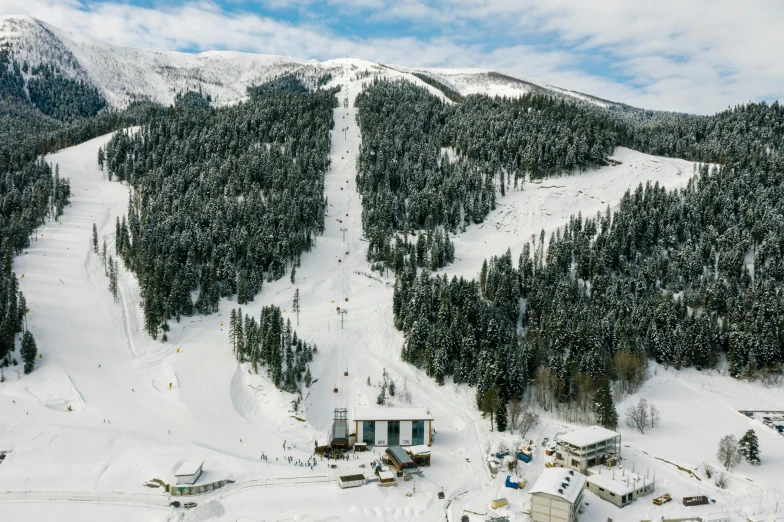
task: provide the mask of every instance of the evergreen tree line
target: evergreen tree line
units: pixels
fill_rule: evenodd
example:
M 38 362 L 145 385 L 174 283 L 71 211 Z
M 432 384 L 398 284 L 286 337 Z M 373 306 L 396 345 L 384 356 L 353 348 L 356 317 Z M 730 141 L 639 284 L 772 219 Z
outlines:
M 64 74 L 54 64 L 42 64 L 30 67 L 25 60 L 20 64 L 7 49 L 0 49 L 0 98 L 12 98 L 18 100 L 35 108 L 45 115 L 57 120 L 67 122 L 93 116 L 106 107 L 106 101 L 97 88 L 79 79 L 70 78 Z
M 475 95 L 451 98 L 461 103 L 447 104 L 424 88 L 407 82 L 375 79 L 357 98 L 358 116 L 363 140 L 358 161 L 357 184 L 363 199 L 363 227 L 369 243 L 368 260 L 399 269 L 401 256 L 406 262 L 412 258 L 409 241 L 393 241 L 394 234 L 425 230 L 433 237 L 439 228 L 455 233 L 468 225 L 481 223 L 489 212 L 495 209 L 497 190 L 504 196 L 507 185 L 520 186 L 526 177 L 539 178 L 574 170 L 585 170 L 606 164 L 606 158 L 623 137 L 618 123 L 606 110 L 586 104 L 573 103 L 561 98 L 532 93 L 513 99 Z M 447 87 L 428 77 L 428 83 L 442 90 Z M 445 265 L 431 261 L 423 265 L 435 269 Z M 451 262 L 452 258 L 444 257 L 443 263 Z
M 540 404 L 586 402 L 598 385 L 610 378 L 621 385 L 621 391 L 630 392 L 644 379 L 645 361 L 649 358 L 673 367 L 715 368 L 725 356 L 731 376 L 750 378 L 780 373 L 784 359 L 784 297 L 782 264 L 784 228 L 781 187 L 784 183 L 784 160 L 779 154 L 763 158 L 742 159 L 722 167 L 702 166 L 684 189 L 669 192 L 653 183 L 625 193 L 618 210 L 585 220 L 578 214 L 546 240 L 544 232 L 525 245 L 515 267 L 510 251 L 483 264 L 478 283 L 451 282 L 449 286 L 472 288 L 468 316 L 448 325 L 439 311 L 467 307 L 457 290 L 433 312 L 434 302 L 423 297 L 446 283 L 442 279 L 405 273 L 398 275 L 393 306 L 398 326 L 407 334 L 402 357 L 425 369 L 440 382 L 440 373 L 453 374 L 466 363 L 473 366 L 482 349 L 478 343 L 451 342 L 452 350 L 437 349 L 459 329 L 460 322 L 471 323 L 472 309 L 491 309 L 509 340 L 520 325 L 523 334 L 493 355 L 516 362 L 511 373 L 524 379 L 513 388 L 520 391 L 533 382 Z M 510 398 L 509 371 L 500 364 L 485 377 L 484 388 L 497 386 L 503 401 Z M 473 348 L 474 355 L 453 349 L 458 345 Z M 480 385 L 457 374 L 454 380 Z M 419 345 L 424 336 L 428 345 Z
M 263 307 L 258 322 L 255 317 L 243 316 L 241 309 L 232 309 L 230 317 L 229 334 L 233 352 L 239 362 L 250 362 L 256 374 L 260 366 L 266 369 L 267 375 L 278 388 L 291 393 L 301 393 L 301 383 L 309 388 L 313 380 L 308 366 L 317 350 L 316 345 L 303 342 L 297 335 L 288 319 L 284 323 L 280 308 L 272 305 Z
M 749 378 L 780 374 L 784 360 L 784 287 L 784 199 L 784 158 L 781 153 L 782 111 L 777 103 L 738 106 L 711 117 L 636 113 L 618 116 L 617 142 L 649 152 L 722 163 L 716 166 L 700 165 L 684 190 L 668 191 L 654 183 L 626 192 L 618 208 L 585 220 L 579 214 L 548 238 L 542 233 L 525 246 L 515 265 L 510 252 L 484 263 L 478 282 L 434 278 L 408 270 L 397 274 L 394 307 L 396 325 L 406 333 L 403 358 L 424 369 L 441 383 L 445 374 L 477 387 L 477 404 L 482 407 L 488 389 L 500 394 L 498 416 L 507 401 L 517 399 L 529 384 L 535 384 L 535 400 L 546 407 L 574 403 L 604 419 L 591 403 L 610 379 L 624 392 L 634 391 L 645 376 L 645 361 L 649 358 L 677 367 L 715 368 L 725 356 L 731 376 Z M 496 321 L 483 323 L 480 338 L 472 340 L 461 325 L 476 324 L 476 310 L 483 310 Z M 481 343 L 492 339 L 503 339 L 491 353 L 496 365 L 475 362 L 482 353 Z M 458 371 L 467 364 L 483 377 L 473 378 Z M 511 384 L 509 375 L 518 376 L 522 381 Z
M 235 295 L 242 305 L 260 291 L 263 281 L 281 278 L 288 268 L 298 264 L 302 252 L 311 249 L 316 235 L 323 231 L 326 202 L 323 195 L 324 173 L 329 167 L 330 133 L 334 95 L 320 91 L 308 94 L 266 95 L 232 107 L 213 109 L 176 108 L 154 115 L 135 133 L 117 133 L 102 152 L 109 178 L 128 182 L 132 190 L 126 216 L 116 222 L 116 253 L 137 276 L 141 287 L 146 329 L 155 338 L 171 317 L 216 311 L 220 298 Z M 195 303 L 191 292 L 197 292 Z
M 404 332 L 405 342 L 402 352 L 403 359 L 423 369 L 441 385 L 449 375 L 457 382 L 476 387 L 477 406 L 481 406 L 488 391 L 493 389 L 500 399 L 492 406 L 499 411 L 504 408 L 503 419 L 509 400 L 521 399 L 531 375 L 530 369 L 534 361 L 528 347 L 518 336 L 515 323 L 509 319 L 508 314 L 483 297 L 477 281 L 454 278 L 450 281 L 444 276 L 432 276 L 424 269 L 418 274 L 413 264 L 397 274 L 393 297 L 393 310 L 396 328 Z

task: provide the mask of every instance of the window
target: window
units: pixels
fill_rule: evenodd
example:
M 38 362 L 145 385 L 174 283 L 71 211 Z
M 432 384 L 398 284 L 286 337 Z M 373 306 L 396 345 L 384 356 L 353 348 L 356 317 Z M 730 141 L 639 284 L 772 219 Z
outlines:
M 610 495 L 614 497 L 617 496 L 615 494 L 611 492 Z
M 387 442 L 388 446 L 394 446 L 399 445 L 400 425 L 400 421 L 388 421 L 388 431 Z
M 600 487 L 599 489 L 602 493 L 603 491 L 604 493 L 605 489 Z
M 571 466 L 575 467 L 579 467 L 580 466 L 580 462 L 578 460 L 574 459 L 572 459 L 571 462 Z
M 425 421 L 412 421 L 412 445 L 420 445 L 425 444 Z
M 369 445 L 375 445 L 375 421 L 363 421 L 363 442 Z

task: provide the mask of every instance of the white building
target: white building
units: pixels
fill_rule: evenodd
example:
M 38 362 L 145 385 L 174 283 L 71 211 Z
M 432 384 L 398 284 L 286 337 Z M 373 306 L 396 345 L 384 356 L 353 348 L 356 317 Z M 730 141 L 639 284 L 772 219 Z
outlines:
M 193 460 L 184 462 L 175 473 L 176 484 L 180 485 L 183 484 L 190 485 L 195 484 L 202 473 L 203 461 Z
M 356 408 L 353 412 L 353 418 L 355 425 L 356 441 L 365 443 L 369 446 L 406 446 L 425 445 L 430 446 L 432 442 L 432 428 L 433 418 L 424 408 L 392 408 L 379 407 L 375 408 Z
M 531 522 L 576 522 L 583 503 L 583 496 L 586 480 L 585 476 L 572 470 L 567 470 L 558 467 L 545 469 L 531 489 L 532 503 Z
M 619 507 L 623 507 L 640 497 L 653 493 L 655 487 L 654 480 L 626 469 L 609 469 L 603 466 L 596 466 L 588 469 L 587 489 L 601 498 Z
M 621 437 L 618 433 L 599 426 L 592 426 L 580 430 L 560 435 L 555 438 L 557 445 L 554 462 L 562 466 L 585 474 L 587 468 L 620 458 Z

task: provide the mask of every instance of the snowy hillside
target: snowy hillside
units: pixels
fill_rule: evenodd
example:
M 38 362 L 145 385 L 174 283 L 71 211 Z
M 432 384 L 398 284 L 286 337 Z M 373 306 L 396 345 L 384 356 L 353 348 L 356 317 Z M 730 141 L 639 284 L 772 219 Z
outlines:
M 10 44 L 16 58 L 32 64 L 54 62 L 68 75 L 95 84 L 116 108 L 142 95 L 167 105 L 181 89 L 202 88 L 220 105 L 239 102 L 247 87 L 295 70 L 312 79 L 331 74 L 327 87 L 338 87 L 339 108 L 332 110 L 334 128 L 325 142 L 331 166 L 324 176 L 325 222 L 312 250 L 304 253 L 295 275 L 267 281 L 251 303 L 242 305 L 242 313 L 257 319 L 263 307 L 277 305 L 302 339 L 319 347 L 309 367 L 313 380 L 296 406 L 297 396 L 278 389 L 264 371 L 254 372 L 250 362 L 237 362 L 230 343 L 229 318 L 238 296 L 220 299 L 217 311 L 171 319 L 167 338 L 152 339 L 145 329 L 140 284 L 133 273 L 120 263 L 117 299 L 113 298 L 104 264 L 92 246 L 92 226 L 115 256 L 116 224 L 129 206 L 129 185 L 110 180 L 96 160 L 113 135 L 108 134 L 46 156 L 71 183 L 71 200 L 60 219 L 39 226 L 29 247 L 12 261 L 30 309 L 25 322 L 39 344 L 34 372 L 25 375 L 18 364 L 3 369 L 0 400 L 0 521 L 55 520 L 87 522 L 172 522 L 289 520 L 366 522 L 486 520 L 490 515 L 507 516 L 514 522 L 530 522 L 531 487 L 546 467 L 545 440 L 582 426 L 568 411 L 539 410 L 543 422 L 524 435 L 491 431 L 491 422 L 477 411 L 475 389 L 446 380 L 443 386 L 400 357 L 405 336 L 394 325 L 393 296 L 394 274 L 370 270 L 362 203 L 357 184 L 357 159 L 363 140 L 353 102 L 372 77 L 405 78 L 450 103 L 442 92 L 413 73 L 425 74 L 462 94 L 482 93 L 512 96 L 553 88 L 511 78 L 487 70 L 403 69 L 350 58 L 319 62 L 276 56 L 226 52 L 191 54 L 122 48 L 68 33 L 27 17 L 0 18 L 0 39 Z M 743 382 L 716 371 L 678 370 L 650 362 L 648 379 L 635 393 L 616 395 L 624 468 L 656 476 L 655 496 L 670 492 L 675 501 L 658 507 L 646 496 L 621 509 L 588 492 L 582 522 L 655 520 L 723 513 L 743 520 L 772 513 L 783 493 L 784 438 L 762 422 L 737 410 L 784 411 L 784 389 L 780 382 Z M 691 161 L 654 156 L 618 146 L 607 162 L 584 173 L 530 180 L 502 195 L 482 221 L 453 236 L 455 260 L 437 272 L 447 277 L 477 278 L 483 260 L 510 250 L 515 259 L 534 235 L 552 233 L 580 212 L 584 218 L 618 206 L 625 192 L 649 181 L 667 189 L 685 188 L 696 169 Z M 421 476 L 387 489 L 373 484 L 345 491 L 336 485 L 339 476 L 366 472 L 384 449 L 376 448 L 337 462 L 313 457 L 314 444 L 328 436 L 335 408 L 374 407 L 385 381 L 395 383 L 397 394 L 386 398 L 388 408 L 424 407 L 435 419 L 432 463 Z M 720 437 L 755 429 L 759 435 L 763 466 L 742 463 L 728 473 L 726 490 L 715 486 L 704 469 L 721 470 L 715 451 Z M 177 468 L 190 459 L 205 462 L 199 486 L 227 480 L 230 484 L 179 501 L 197 503 L 193 510 L 170 507 L 171 498 L 158 484 L 174 482 Z M 506 468 L 492 474 L 487 464 L 488 453 L 531 441 L 533 460 L 515 472 L 525 482 L 520 491 L 505 488 Z M 657 406 L 661 414 L 659 426 L 643 434 L 623 424 L 623 411 L 643 397 Z M 684 508 L 680 497 L 705 493 L 715 502 L 696 508 Z M 510 505 L 494 510 L 489 502 L 505 497 Z M 535 404 L 530 386 L 523 402 Z M 300 311 L 291 308 L 298 290 Z
M 177 92 L 200 88 L 212 97 L 216 104 L 228 104 L 245 97 L 247 87 L 263 83 L 282 74 L 295 72 L 313 80 L 327 74 L 337 75 L 336 68 L 347 61 L 364 71 L 376 72 L 390 69 L 374 63 L 356 59 L 319 61 L 275 55 L 256 54 L 228 51 L 210 51 L 197 54 L 131 48 L 112 45 L 84 36 L 68 32 L 28 16 L 0 16 L 0 45 L 8 44 L 15 59 L 33 66 L 43 63 L 55 63 L 69 76 L 88 81 L 100 89 L 112 107 L 122 108 L 135 98 L 147 98 L 165 105 L 171 104 Z M 424 84 L 413 73 L 425 74 L 453 88 L 463 95 L 480 93 L 515 97 L 530 92 L 553 92 L 571 96 L 604 106 L 612 102 L 547 85 L 510 77 L 490 70 L 478 69 L 412 69 L 394 67 L 413 83 Z

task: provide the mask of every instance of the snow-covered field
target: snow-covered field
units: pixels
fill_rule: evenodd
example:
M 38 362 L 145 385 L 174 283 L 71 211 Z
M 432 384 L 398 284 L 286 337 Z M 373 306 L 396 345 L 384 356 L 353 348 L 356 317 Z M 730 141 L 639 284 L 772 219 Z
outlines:
M 243 312 L 258 316 L 262 305 L 275 304 L 296 324 L 291 308 L 295 288 L 302 294 L 298 336 L 319 345 L 311 370 L 317 381 L 306 393 L 302 411 L 292 411 L 291 397 L 234 360 L 228 340 L 228 314 L 237 303 L 225 300 L 217 314 L 187 318 L 173 325 L 166 344 L 144 335 L 137 286 L 133 275 L 121 269 L 119 299 L 112 300 L 100 260 L 91 250 L 92 223 L 113 252 L 114 221 L 127 208 L 127 187 L 109 182 L 96 165 L 97 149 L 109 140 L 107 135 L 48 157 L 72 183 L 72 204 L 60 221 L 39 228 L 32 246 L 13 263 L 31 310 L 27 319 L 43 356 L 30 376 L 8 368 L 0 388 L 0 451 L 10 451 L 0 467 L 0 520 L 129 521 L 184 520 L 342 520 L 350 521 L 459 519 L 464 510 L 487 514 L 491 498 L 508 497 L 511 505 L 499 512 L 525 522 L 529 488 L 544 467 L 541 447 L 523 473 L 527 484 L 523 492 L 504 489 L 504 472 L 492 478 L 484 463 L 486 452 L 503 440 L 511 444 L 513 437 L 489 432 L 489 423 L 476 412 L 473 390 L 449 384 L 441 387 L 399 358 L 403 337 L 392 325 L 392 279 L 368 271 L 361 228 L 361 203 L 355 187 L 355 161 L 360 141 L 354 109 L 335 109 L 331 171 L 327 172 L 325 192 L 330 204 L 325 233 L 312 252 L 304 255 L 294 285 L 287 277 L 268 285 Z M 702 511 L 771 510 L 783 491 L 784 439 L 760 422 L 737 413 L 738 408 L 784 410 L 784 390 L 688 370 L 677 372 L 655 366 L 644 388 L 618 405 L 619 413 L 642 395 L 661 409 L 662 426 L 643 436 L 622 426 L 625 465 L 657 473 L 657 495 L 669 491 L 676 498 L 704 491 L 718 502 Z M 532 234 L 555 229 L 580 210 L 585 217 L 617 204 L 625 190 L 652 179 L 671 188 L 683 186 L 692 172 L 692 164 L 619 149 L 614 156 L 621 164 L 579 175 L 550 179 L 507 194 L 486 221 L 454 239 L 457 261 L 445 273 L 474 277 L 484 258 L 512 249 L 515 256 Z M 331 469 L 321 460 L 314 469 L 282 463 L 285 456 L 308 460 L 314 440 L 327 434 L 334 408 L 374 405 L 383 372 L 411 393 L 412 405 L 428 408 L 436 420 L 432 467 L 424 469 L 424 477 L 387 490 L 374 486 L 340 491 L 334 477 L 355 471 L 378 455 L 369 453 Z M 715 450 L 720 437 L 729 433 L 739 436 L 753 426 L 761 439 L 762 467 L 738 466 L 726 492 L 693 478 L 661 458 L 702 475 L 702 462 L 716 463 Z M 143 484 L 155 478 L 171 483 L 176 467 L 191 457 L 206 461 L 202 483 L 229 478 L 237 483 L 197 499 L 198 508 L 188 511 L 169 509 L 166 495 Z M 677 501 L 655 508 L 646 497 L 621 510 L 588 494 L 587 520 L 625 520 L 691 513 Z M 336 83 L 353 99 L 363 81 L 350 79 L 363 65 L 347 60 L 332 64 Z M 526 438 L 540 439 L 573 428 L 545 415 L 546 421 Z M 343 330 L 335 307 L 347 309 Z M 259 462 L 262 451 L 269 456 L 269 463 Z M 436 498 L 442 487 L 447 499 Z

